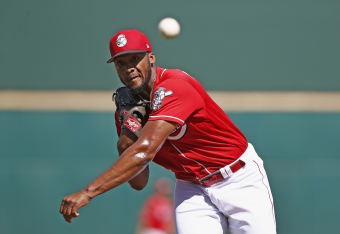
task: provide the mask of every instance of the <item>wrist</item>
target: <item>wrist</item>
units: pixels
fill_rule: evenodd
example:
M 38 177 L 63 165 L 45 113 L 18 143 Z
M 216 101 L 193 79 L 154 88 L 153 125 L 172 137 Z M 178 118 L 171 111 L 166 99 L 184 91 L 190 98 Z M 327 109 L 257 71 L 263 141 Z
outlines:
M 90 200 L 96 196 L 95 191 L 92 187 L 92 190 L 90 186 L 85 187 L 82 191 L 82 193 L 86 195 Z

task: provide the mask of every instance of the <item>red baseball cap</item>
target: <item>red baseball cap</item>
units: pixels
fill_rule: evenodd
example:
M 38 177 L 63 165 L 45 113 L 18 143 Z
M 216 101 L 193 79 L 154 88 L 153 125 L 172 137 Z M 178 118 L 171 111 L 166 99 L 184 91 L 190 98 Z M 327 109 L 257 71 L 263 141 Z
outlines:
M 146 35 L 137 30 L 134 29 L 130 30 L 123 30 L 119 32 L 110 39 L 110 52 L 112 57 L 106 62 L 109 63 L 113 62 L 114 58 L 121 55 L 131 53 L 148 52 L 152 52 L 152 48 L 150 43 Z

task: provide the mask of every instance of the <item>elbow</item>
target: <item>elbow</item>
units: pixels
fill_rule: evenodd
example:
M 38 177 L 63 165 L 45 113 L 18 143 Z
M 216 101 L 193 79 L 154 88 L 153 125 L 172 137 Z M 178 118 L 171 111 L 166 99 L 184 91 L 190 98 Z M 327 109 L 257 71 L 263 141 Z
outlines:
M 145 184 L 139 184 L 129 183 L 130 187 L 134 189 L 135 190 L 140 191 L 144 189 L 146 185 L 147 184 L 143 185 Z
M 138 174 L 133 178 L 130 181 L 129 179 L 129 184 L 131 187 L 132 188 L 138 191 L 144 189 L 148 182 L 149 176 L 149 167 L 147 166 Z

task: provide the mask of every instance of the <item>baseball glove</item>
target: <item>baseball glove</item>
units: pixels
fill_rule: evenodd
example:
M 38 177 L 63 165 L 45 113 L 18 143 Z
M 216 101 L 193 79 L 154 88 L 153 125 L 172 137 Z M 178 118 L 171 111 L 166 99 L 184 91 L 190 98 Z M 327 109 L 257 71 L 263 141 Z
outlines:
M 115 103 L 117 110 L 121 127 L 129 130 L 138 137 L 140 136 L 141 130 L 144 125 L 148 119 L 149 113 L 149 107 L 148 102 L 136 95 L 130 89 L 126 87 L 119 87 L 113 94 L 112 98 Z

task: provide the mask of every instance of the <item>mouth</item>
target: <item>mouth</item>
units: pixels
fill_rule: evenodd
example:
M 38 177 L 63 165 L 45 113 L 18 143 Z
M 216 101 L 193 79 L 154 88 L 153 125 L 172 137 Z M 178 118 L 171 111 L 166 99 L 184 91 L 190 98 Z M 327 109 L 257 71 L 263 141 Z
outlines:
M 137 74 L 132 74 L 128 76 L 128 80 L 131 81 L 133 81 L 137 79 L 138 78 L 139 78 L 141 77 Z
M 139 76 L 135 76 L 133 77 L 129 77 L 129 81 L 132 81 L 138 78 L 139 78 Z

